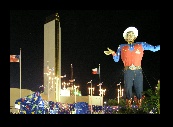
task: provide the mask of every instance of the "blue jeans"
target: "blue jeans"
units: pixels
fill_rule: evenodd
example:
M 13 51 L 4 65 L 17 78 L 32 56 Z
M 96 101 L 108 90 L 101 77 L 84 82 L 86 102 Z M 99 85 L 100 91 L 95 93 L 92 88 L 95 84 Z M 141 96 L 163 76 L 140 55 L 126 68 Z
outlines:
M 133 70 L 127 69 L 128 70 L 124 70 L 124 86 L 125 92 L 124 90 L 126 98 L 126 99 L 130 100 L 132 97 L 132 87 L 134 84 L 134 88 L 136 95 L 137 99 L 141 99 L 142 98 L 143 86 L 143 76 L 142 69 L 137 70 Z

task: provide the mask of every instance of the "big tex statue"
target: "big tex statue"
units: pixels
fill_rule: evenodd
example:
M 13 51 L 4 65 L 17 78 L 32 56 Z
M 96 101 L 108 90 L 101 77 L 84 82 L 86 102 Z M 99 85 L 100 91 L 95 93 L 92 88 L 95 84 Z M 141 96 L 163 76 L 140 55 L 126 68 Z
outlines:
M 144 52 L 144 50 L 149 50 L 155 52 L 159 50 L 160 50 L 160 45 L 154 46 L 151 45 L 145 42 L 134 42 L 138 35 L 138 30 L 134 27 L 129 27 L 124 31 L 123 36 L 124 38 L 127 43 L 128 44 L 120 44 L 116 52 L 110 49 L 111 48 L 106 48 L 109 50 L 103 52 L 107 55 L 112 55 L 115 62 L 119 62 L 120 57 L 120 55 L 124 65 L 124 85 L 126 104 L 129 107 L 131 107 L 132 103 L 132 87 L 134 84 L 135 93 L 136 91 L 137 103 L 138 107 L 140 107 L 142 103 L 143 82 L 143 76 L 141 64 L 142 59 Z

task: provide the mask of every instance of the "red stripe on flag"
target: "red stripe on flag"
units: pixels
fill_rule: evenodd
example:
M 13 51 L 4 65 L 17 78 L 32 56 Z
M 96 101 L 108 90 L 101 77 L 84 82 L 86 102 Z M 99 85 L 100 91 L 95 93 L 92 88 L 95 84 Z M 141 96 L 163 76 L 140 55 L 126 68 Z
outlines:
M 98 68 L 94 68 L 93 70 L 92 68 L 92 74 L 99 74 Z
M 10 55 L 10 62 L 19 62 L 19 55 Z

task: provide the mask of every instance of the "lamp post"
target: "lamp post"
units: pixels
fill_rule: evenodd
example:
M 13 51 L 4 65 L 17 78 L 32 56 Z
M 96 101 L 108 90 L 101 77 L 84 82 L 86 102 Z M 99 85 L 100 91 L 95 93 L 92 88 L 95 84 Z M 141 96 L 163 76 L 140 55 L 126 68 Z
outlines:
M 123 93 L 124 89 L 121 90 L 121 94 L 122 96 L 120 97 L 123 97 Z
M 74 84 L 75 94 L 75 104 L 76 102 L 76 88 L 80 87 L 79 86 L 75 86 Z
M 48 96 L 48 101 L 49 99 L 49 85 L 50 81 L 48 80 L 50 80 L 50 76 L 49 76 L 51 72 L 50 73 L 49 64 L 48 66 L 49 61 L 47 61 L 47 72 L 43 74 L 46 74 L 47 76 L 47 84 L 48 82 L 47 86 L 47 90 L 48 94 L 47 92 Z
M 117 83 L 117 87 L 119 84 L 120 88 L 119 90 L 118 88 L 118 98 L 117 96 L 118 100 L 118 105 L 119 103 L 119 98 L 123 97 L 123 93 L 124 89 L 121 88 L 121 81 L 118 85 Z
M 100 83 L 98 83 L 100 84 L 96 86 L 99 86 L 99 91 L 101 91 L 101 86 L 103 83 L 104 82 Z M 99 95 L 100 95 L 100 94 L 99 93 Z
M 66 74 L 62 76 L 61 75 L 57 75 L 57 77 L 55 77 L 56 81 L 56 101 L 59 102 L 60 102 L 61 90 L 61 84 L 62 84 L 60 79 L 63 78 L 67 77 L 66 76 Z
M 103 106 L 103 95 L 105 95 L 105 93 L 106 89 L 103 90 L 103 89 L 98 90 L 100 91 L 100 94 L 99 94 L 101 98 L 101 102 L 100 100 L 101 106 Z
M 119 93 L 120 90 L 118 88 L 118 98 L 117 96 L 118 100 L 118 105 L 119 103 L 119 96 L 120 98 Z
M 102 98 L 101 94 L 102 90 L 101 92 L 101 86 L 103 82 L 102 83 L 98 83 L 100 84 L 96 86 L 100 86 L 99 87 L 100 94 L 99 92 L 100 100 L 100 104 L 102 107 L 102 100 L 101 102 Z
M 119 84 L 120 87 L 120 91 L 119 89 L 120 93 L 120 98 L 121 96 L 121 81 L 118 85 L 117 83 L 117 87 Z
M 89 95 L 91 90 L 91 115 L 92 113 L 92 94 L 94 94 L 94 88 L 92 88 L 92 80 L 90 81 L 86 84 L 91 83 L 91 88 L 87 88 L 89 89 Z
M 48 102 L 49 100 L 49 92 L 50 88 L 49 85 L 51 77 L 49 75 L 48 84 Z
M 66 82 L 63 82 L 62 84 L 63 86 L 64 91 L 66 88 Z
M 57 75 L 56 80 L 56 101 L 60 102 L 60 95 L 59 90 L 60 92 L 58 84 L 59 82 L 59 77 Z

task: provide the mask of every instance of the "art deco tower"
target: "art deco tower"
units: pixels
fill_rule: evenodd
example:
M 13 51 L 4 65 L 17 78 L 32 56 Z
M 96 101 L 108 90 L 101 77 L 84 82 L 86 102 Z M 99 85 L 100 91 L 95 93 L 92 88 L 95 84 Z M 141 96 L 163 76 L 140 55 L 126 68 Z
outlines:
M 58 13 L 52 15 L 47 17 L 44 26 L 44 93 L 46 97 L 49 101 L 60 102 L 61 81 L 61 35 L 60 18 L 58 14 Z

